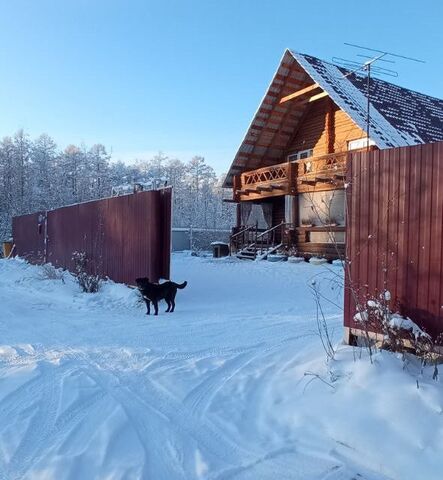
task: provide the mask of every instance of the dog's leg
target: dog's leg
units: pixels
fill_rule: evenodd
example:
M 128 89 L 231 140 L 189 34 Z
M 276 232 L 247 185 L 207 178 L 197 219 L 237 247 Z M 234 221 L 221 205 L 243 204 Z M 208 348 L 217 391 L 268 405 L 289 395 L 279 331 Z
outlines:
M 149 300 L 145 298 L 144 299 L 147 307 L 147 311 L 146 314 L 149 315 L 150 315 L 150 300 Z
M 154 310 L 155 313 L 153 314 L 158 315 L 158 302 L 157 300 L 153 300 Z
M 167 313 L 169 312 L 171 307 L 171 303 L 169 299 L 166 299 L 167 304 L 168 306 L 166 310 L 166 314 Z
M 170 309 L 170 313 L 173 313 L 175 308 L 175 300 L 173 297 L 171 300 L 172 308 Z

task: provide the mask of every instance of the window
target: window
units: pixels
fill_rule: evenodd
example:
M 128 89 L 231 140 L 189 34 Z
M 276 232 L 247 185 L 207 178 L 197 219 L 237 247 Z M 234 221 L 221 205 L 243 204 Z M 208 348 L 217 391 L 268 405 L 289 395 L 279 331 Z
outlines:
M 288 161 L 292 161 L 301 159 L 305 159 L 313 156 L 313 149 L 309 149 L 305 150 L 302 150 L 288 155 L 287 158 Z
M 368 145 L 368 141 L 367 137 L 363 138 L 362 138 L 354 140 L 348 141 L 348 150 L 354 150 L 366 148 Z M 369 146 L 375 145 L 375 142 L 371 139 L 369 139 Z

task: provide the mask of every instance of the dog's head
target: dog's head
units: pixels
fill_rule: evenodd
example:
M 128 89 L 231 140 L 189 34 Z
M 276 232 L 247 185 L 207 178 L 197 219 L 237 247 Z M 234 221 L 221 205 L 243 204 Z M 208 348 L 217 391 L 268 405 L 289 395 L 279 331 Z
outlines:
M 138 287 L 140 289 L 144 288 L 150 284 L 149 278 L 147 277 L 140 277 L 142 278 L 138 278 L 135 280 Z

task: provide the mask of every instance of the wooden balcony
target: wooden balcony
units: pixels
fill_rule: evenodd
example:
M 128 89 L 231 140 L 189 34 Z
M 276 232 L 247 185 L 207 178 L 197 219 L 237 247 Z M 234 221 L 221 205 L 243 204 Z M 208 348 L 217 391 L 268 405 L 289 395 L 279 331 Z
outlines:
M 287 162 L 242 173 L 241 175 L 234 177 L 234 201 L 241 201 L 256 200 L 269 197 L 315 191 L 343 188 L 345 176 L 347 156 L 349 152 L 342 152 L 333 154 L 297 160 L 292 162 Z
M 296 171 L 295 185 L 296 193 L 343 188 L 346 174 L 346 162 L 349 152 L 344 152 L 316 157 L 312 157 L 295 161 L 297 165 Z
M 287 162 L 242 173 L 240 176 L 234 177 L 234 199 L 238 201 L 251 200 L 261 199 L 260 198 L 277 196 L 289 194 L 294 187 L 295 175 L 294 170 L 296 166 L 291 163 Z

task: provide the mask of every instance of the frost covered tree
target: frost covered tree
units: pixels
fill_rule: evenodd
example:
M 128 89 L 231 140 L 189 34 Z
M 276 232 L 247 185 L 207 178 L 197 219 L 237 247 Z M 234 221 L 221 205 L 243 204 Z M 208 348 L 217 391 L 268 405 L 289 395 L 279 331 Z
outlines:
M 169 159 L 166 163 L 164 173 L 169 185 L 173 187 L 173 224 L 177 227 L 185 227 L 185 221 L 187 209 L 190 203 L 186 201 L 187 189 L 185 177 L 186 175 L 186 165 L 178 159 Z
M 81 185 L 81 175 L 83 168 L 83 154 L 80 148 L 74 145 L 68 145 L 61 155 L 58 164 L 58 180 L 60 183 L 63 194 L 63 198 L 67 204 L 74 203 L 83 200 L 81 197 L 82 190 Z
M 161 152 L 147 160 L 136 160 L 130 164 L 112 160 L 104 145 L 98 144 L 88 147 L 84 145 L 68 145 L 62 152 L 48 134 L 42 134 L 33 141 L 23 130 L 19 130 L 13 137 L 4 137 L 0 144 L 0 240 L 10 237 L 12 217 L 35 211 L 52 209 L 60 206 L 110 196 L 112 186 L 131 185 L 135 182 L 148 182 L 158 179 L 173 187 L 173 225 L 177 227 L 228 229 L 232 226 L 234 211 L 232 205 L 221 202 L 223 197 L 222 180 L 202 156 L 196 156 L 186 163 L 176 158 L 170 158 Z
M 32 189 L 30 193 L 32 197 L 31 202 L 31 210 L 46 210 L 51 208 L 58 203 L 55 196 L 57 189 L 57 180 L 55 174 L 57 155 L 57 147 L 53 139 L 46 134 L 42 134 L 31 144 L 30 154 L 32 159 L 31 170 L 31 183 Z
M 90 193 L 89 197 L 92 199 L 105 197 L 109 194 L 111 187 L 111 174 L 109 166 L 111 156 L 107 152 L 105 146 L 96 143 L 88 152 L 87 157 L 88 171 L 86 172 L 89 177 Z
M 29 136 L 21 129 L 14 135 L 12 144 L 13 146 L 13 152 L 15 176 L 16 181 L 15 190 L 15 198 L 18 212 L 21 213 L 28 211 L 31 206 L 29 191 L 31 175 L 30 174 L 30 158 L 31 146 Z
M 16 185 L 16 179 L 17 173 L 14 162 L 14 152 L 12 140 L 10 137 L 5 137 L 0 144 L 0 184 L 2 187 L 0 190 L 0 232 L 1 238 L 8 238 L 11 233 L 11 222 L 12 216 L 18 212 L 15 195 Z
M 188 197 L 190 201 L 188 211 L 188 223 L 193 226 L 208 227 L 210 206 L 214 187 L 216 183 L 216 175 L 212 167 L 206 164 L 204 158 L 200 156 L 194 156 L 186 167 L 186 173 L 188 189 Z

